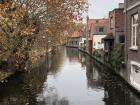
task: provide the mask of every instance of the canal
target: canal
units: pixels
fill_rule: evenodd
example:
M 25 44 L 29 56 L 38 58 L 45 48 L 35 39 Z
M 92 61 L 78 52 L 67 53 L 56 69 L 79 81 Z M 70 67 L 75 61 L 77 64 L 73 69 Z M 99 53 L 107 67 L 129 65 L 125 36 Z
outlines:
M 27 73 L 18 74 L 14 76 L 7 81 L 7 83 L 0 84 L 0 105 L 140 105 L 140 97 L 134 92 L 124 83 L 116 76 L 114 74 L 110 73 L 108 69 L 104 67 L 103 66 L 92 59 L 87 55 L 78 51 L 77 49 L 71 48 L 59 48 L 56 54 L 48 58 L 46 58 L 45 62 L 39 67 L 34 69 Z

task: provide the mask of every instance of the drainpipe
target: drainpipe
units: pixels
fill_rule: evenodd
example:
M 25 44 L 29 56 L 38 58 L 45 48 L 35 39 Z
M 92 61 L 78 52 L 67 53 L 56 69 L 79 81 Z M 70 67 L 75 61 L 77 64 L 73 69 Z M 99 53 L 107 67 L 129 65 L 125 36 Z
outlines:
M 124 0 L 124 13 L 125 17 L 124 15 L 125 19 L 124 29 L 125 37 L 125 51 L 124 49 L 125 53 L 125 64 L 127 68 L 128 53 L 127 50 L 127 4 L 126 0 Z
M 87 50 L 89 50 L 88 46 L 89 47 L 88 41 L 89 43 L 88 39 L 89 35 L 89 30 L 88 23 L 89 17 L 87 15 L 87 22 L 86 35 L 86 52 L 90 52 Z

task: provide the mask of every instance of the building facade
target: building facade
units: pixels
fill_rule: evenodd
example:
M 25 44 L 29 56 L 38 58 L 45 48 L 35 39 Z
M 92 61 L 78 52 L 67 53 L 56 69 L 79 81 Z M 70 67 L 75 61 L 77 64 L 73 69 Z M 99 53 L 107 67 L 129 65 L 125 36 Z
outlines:
M 85 52 L 86 48 L 86 28 L 85 26 L 82 32 L 81 31 L 81 36 L 79 44 L 79 49 L 84 50 Z
M 104 19 L 88 19 L 87 23 L 88 25 L 87 35 L 88 39 L 88 45 L 87 43 L 88 47 L 87 46 L 88 50 L 87 52 L 91 53 L 90 54 L 94 53 L 95 50 L 103 50 L 104 48 L 104 43 L 102 42 L 102 38 L 104 38 L 107 34 L 109 31 L 109 21 L 110 20 L 106 19 L 102 18 Z
M 124 13 L 123 12 L 124 10 L 122 2 L 120 5 L 119 3 L 119 8 L 117 8 L 109 12 L 109 16 L 110 26 L 110 30 L 114 38 L 114 45 L 121 43 L 125 44 L 124 43 L 124 37 L 125 39 L 124 34 Z
M 124 12 L 123 14 L 124 10 L 124 3 L 120 3 L 118 8 L 116 8 L 113 10 L 109 12 L 109 23 L 110 31 L 107 36 L 103 39 L 105 44 L 105 60 L 108 61 L 111 59 L 113 49 L 119 47 L 117 46 L 121 46 L 122 47 L 120 53 L 121 51 L 121 55 L 124 59 L 124 44 L 125 40 L 124 29 Z
M 73 35 L 70 35 L 67 43 L 67 46 L 72 47 L 79 47 L 80 43 L 81 36 L 81 32 L 79 31 L 75 31 L 71 34 Z
M 93 53 L 95 49 L 96 50 L 104 50 L 104 44 L 102 40 L 105 36 L 106 37 L 109 32 L 109 19 L 93 19 L 92 21 L 94 22 L 92 23 L 90 28 L 91 32 L 90 33 L 92 37 L 93 43 L 92 47 L 93 45 Z
M 128 73 L 128 79 L 129 79 L 131 84 L 137 89 L 140 91 L 140 1 L 138 0 L 125 0 L 125 12 L 124 10 L 125 16 L 125 26 L 126 42 L 126 49 L 125 53 L 126 51 L 125 57 Z

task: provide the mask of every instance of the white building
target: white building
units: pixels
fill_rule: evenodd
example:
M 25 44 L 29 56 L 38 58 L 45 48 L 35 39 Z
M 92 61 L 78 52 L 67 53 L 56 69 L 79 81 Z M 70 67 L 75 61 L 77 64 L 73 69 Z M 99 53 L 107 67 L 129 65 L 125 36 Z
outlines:
M 86 43 L 86 38 L 81 38 L 79 44 L 79 45 L 81 48 L 85 47 Z
M 93 49 L 99 50 L 97 49 L 103 49 L 104 51 L 104 42 L 103 44 L 102 39 L 106 37 L 106 35 L 93 35 Z
M 104 44 L 102 40 L 102 39 L 106 37 L 110 30 L 109 27 L 109 19 L 90 19 L 89 22 L 90 20 L 89 24 L 90 23 L 89 29 L 90 27 L 89 31 L 90 29 L 90 37 L 92 37 L 92 45 L 93 51 L 98 50 L 102 50 L 103 49 L 104 51 Z

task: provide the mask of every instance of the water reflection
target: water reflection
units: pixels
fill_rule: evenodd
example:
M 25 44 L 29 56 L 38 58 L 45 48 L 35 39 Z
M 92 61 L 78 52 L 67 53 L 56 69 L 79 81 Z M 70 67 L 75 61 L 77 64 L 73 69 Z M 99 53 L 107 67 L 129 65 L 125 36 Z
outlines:
M 38 68 L 36 68 L 27 74 L 19 74 L 15 76 L 6 83 L 4 84 L 0 84 L 0 105 L 140 105 L 140 97 L 138 96 L 128 88 L 128 86 L 121 82 L 120 79 L 113 74 L 109 73 L 108 69 L 104 67 L 100 64 L 95 61 L 85 54 L 81 53 L 76 49 L 70 48 L 64 49 L 66 48 L 60 48 L 57 53 L 49 58 L 50 59 L 46 58 L 46 60 L 42 66 Z
M 46 86 L 46 87 L 41 94 L 38 95 L 37 100 L 39 103 L 39 105 L 69 105 L 69 103 L 68 99 L 67 99 L 64 97 L 60 99 L 58 94 L 55 88 L 49 87 Z
M 41 92 L 43 87 L 44 81 L 45 81 L 47 76 L 46 77 L 48 70 L 47 71 L 48 67 L 48 66 L 45 65 L 49 62 L 45 61 L 40 67 L 36 68 L 30 72 L 29 72 L 26 74 L 18 74 L 12 78 L 10 79 L 9 79 L 8 83 L 0 84 L 0 105 L 29 105 L 27 104 L 33 105 L 37 105 L 37 99 L 36 101 L 37 94 Z
M 70 62 L 79 62 L 80 60 L 79 55 L 79 51 L 77 49 L 71 48 L 67 48 L 66 52 L 67 58 L 68 58 Z
M 91 58 L 88 56 L 86 56 L 86 64 L 85 62 L 86 68 L 86 73 L 87 79 L 88 87 L 95 89 L 95 88 L 98 89 L 102 89 L 103 87 L 101 77 L 101 75 L 99 75 L 99 70 L 98 72 L 97 68 L 94 67 L 93 63 L 93 59 L 89 59 Z

